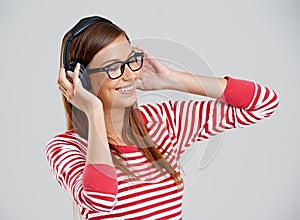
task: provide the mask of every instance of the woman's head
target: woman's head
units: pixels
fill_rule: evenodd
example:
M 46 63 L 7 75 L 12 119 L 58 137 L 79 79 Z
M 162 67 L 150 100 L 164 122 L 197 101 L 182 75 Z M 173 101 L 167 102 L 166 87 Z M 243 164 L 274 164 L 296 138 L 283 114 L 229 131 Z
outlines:
M 92 25 L 91 25 L 84 30 L 77 36 L 75 36 L 68 47 L 67 53 L 65 52 L 66 42 L 73 29 L 64 35 L 61 52 L 61 62 L 65 59 L 63 64 L 70 63 L 70 61 L 79 62 L 89 69 L 93 68 L 93 69 L 106 66 L 114 61 L 123 61 L 127 59 L 128 55 L 132 55 L 133 50 L 130 44 L 129 38 L 123 30 L 114 24 L 107 20 L 103 20 L 99 17 Z M 136 101 L 135 88 L 134 86 L 134 92 L 130 95 L 128 89 L 135 85 L 135 80 L 138 72 L 133 72 L 125 65 L 123 69 L 124 74 L 119 78 L 111 80 L 105 72 L 95 72 L 89 76 L 91 84 L 91 92 L 100 98 L 106 107 L 110 107 L 114 104 L 118 106 L 130 106 Z

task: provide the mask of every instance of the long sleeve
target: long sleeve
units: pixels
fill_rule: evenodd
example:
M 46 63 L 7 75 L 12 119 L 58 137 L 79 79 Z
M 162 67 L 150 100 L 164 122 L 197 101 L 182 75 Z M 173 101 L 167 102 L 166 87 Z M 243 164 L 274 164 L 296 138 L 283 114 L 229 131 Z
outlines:
M 46 146 L 46 158 L 49 164 L 51 170 L 55 178 L 61 187 L 68 192 L 78 206 L 85 209 L 100 212 L 110 212 L 114 207 L 117 201 L 116 197 L 117 193 L 117 188 L 116 171 L 114 167 L 103 164 L 86 164 L 85 158 L 86 152 L 86 141 L 73 133 L 67 132 L 66 133 L 58 135 L 49 141 Z
M 184 101 L 171 101 L 158 104 L 150 104 L 141 106 L 140 110 L 150 136 L 158 145 L 162 147 L 164 151 L 171 151 L 176 154 L 178 159 L 185 149 L 189 147 L 194 141 L 201 141 L 226 130 L 238 127 L 244 127 L 255 123 L 262 119 L 267 118 L 273 113 L 279 104 L 279 100 L 277 94 L 271 89 L 254 82 L 226 77 L 228 81 L 222 96 L 218 99 L 214 99 L 206 101 L 198 101 L 194 100 Z

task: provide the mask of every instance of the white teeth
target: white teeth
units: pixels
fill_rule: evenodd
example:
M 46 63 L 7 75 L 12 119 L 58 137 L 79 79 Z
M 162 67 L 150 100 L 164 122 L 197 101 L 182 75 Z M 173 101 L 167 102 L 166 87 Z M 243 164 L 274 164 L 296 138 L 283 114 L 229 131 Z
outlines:
M 121 92 L 126 93 L 130 92 L 134 89 L 134 85 L 131 86 L 117 89 Z

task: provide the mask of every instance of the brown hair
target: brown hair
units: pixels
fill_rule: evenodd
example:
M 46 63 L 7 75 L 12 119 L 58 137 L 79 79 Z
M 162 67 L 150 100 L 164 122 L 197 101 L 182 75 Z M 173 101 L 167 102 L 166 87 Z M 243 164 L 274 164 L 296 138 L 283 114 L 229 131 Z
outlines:
M 175 170 L 161 154 L 154 143 L 150 138 L 146 128 L 137 109 L 137 104 L 136 102 L 131 106 L 126 108 L 125 118 L 122 136 L 126 142 L 136 145 L 149 162 L 153 164 L 157 169 L 163 172 L 169 173 L 174 180 L 179 190 L 182 190 L 182 182 L 180 176 Z M 96 22 L 73 40 L 70 46 L 68 57 L 68 63 L 72 60 L 79 62 L 87 66 L 97 52 L 98 53 L 103 48 L 113 42 L 117 38 L 123 35 L 129 40 L 129 39 L 125 32 L 116 25 L 103 22 Z M 86 114 L 68 102 L 66 98 L 62 95 L 66 116 L 68 129 L 74 129 L 75 132 L 87 140 L 88 136 L 88 122 Z M 109 144 L 111 151 L 113 151 L 112 156 L 115 166 L 130 177 L 135 178 L 135 175 L 123 164 L 116 157 L 122 157 L 122 155 L 114 145 Z M 63 49 L 69 32 L 63 38 L 60 57 L 60 62 L 62 66 Z

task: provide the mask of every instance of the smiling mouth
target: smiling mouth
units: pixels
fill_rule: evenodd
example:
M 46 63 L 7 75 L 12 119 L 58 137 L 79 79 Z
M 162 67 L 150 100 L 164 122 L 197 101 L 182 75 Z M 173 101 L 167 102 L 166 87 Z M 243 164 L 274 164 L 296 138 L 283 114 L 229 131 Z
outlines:
M 119 93 L 124 94 L 130 94 L 134 92 L 135 90 L 135 85 L 131 85 L 131 86 L 119 88 L 116 89 Z

